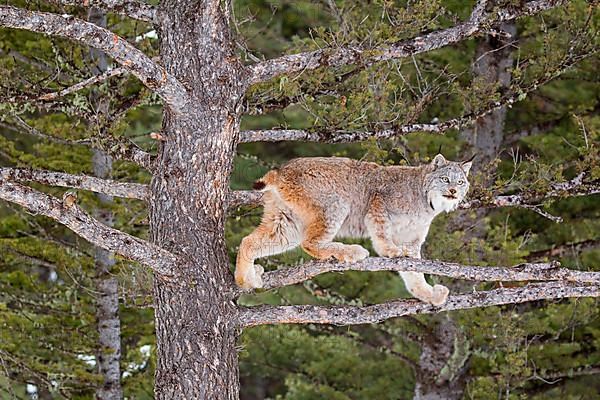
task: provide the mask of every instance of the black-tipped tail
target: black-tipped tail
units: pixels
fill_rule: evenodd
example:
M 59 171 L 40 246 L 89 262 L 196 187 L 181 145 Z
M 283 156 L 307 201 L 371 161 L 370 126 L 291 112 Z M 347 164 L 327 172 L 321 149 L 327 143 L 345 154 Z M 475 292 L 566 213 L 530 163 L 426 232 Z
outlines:
M 258 190 L 262 190 L 266 187 L 266 183 L 264 181 L 260 180 L 256 181 L 255 181 L 253 185 L 253 189 Z

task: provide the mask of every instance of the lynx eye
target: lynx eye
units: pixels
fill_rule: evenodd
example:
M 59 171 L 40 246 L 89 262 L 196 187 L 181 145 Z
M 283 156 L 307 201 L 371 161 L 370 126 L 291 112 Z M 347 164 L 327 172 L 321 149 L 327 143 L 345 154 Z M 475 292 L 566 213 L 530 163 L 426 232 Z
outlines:
M 450 179 L 449 178 L 444 176 L 445 177 L 442 177 L 440 178 L 442 182 L 447 183 L 451 182 L 450 181 Z
M 465 183 L 464 180 L 458 180 L 457 183 L 459 185 L 463 185 Z

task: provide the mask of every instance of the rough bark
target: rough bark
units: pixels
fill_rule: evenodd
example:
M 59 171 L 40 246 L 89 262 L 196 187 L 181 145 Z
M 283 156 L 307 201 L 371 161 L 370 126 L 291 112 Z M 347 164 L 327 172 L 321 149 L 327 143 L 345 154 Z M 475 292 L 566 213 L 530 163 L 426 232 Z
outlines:
M 98 174 L 94 177 L 86 175 L 75 175 L 51 171 L 14 168 L 5 167 L 7 168 L 0 168 L 0 178 L 17 182 L 36 182 L 46 185 L 64 187 L 86 190 L 104 194 L 110 196 L 143 200 L 147 198 L 149 191 L 147 185 L 132 183 L 124 183 L 108 179 L 100 178 Z
M 190 87 L 193 100 L 189 109 L 182 112 L 165 109 L 161 134 L 165 140 L 160 142 L 158 166 L 151 184 L 150 211 L 150 231 L 153 242 L 184 255 L 174 271 L 174 278 L 168 282 L 157 278 L 154 289 L 157 350 L 157 364 L 155 380 L 155 395 L 157 399 L 237 399 L 239 395 L 238 360 L 235 344 L 238 332 L 235 321 L 237 312 L 231 291 L 233 283 L 224 238 L 224 229 L 229 180 L 235 148 L 239 133 L 239 106 L 245 89 L 242 68 L 232 50 L 225 19 L 217 1 L 166 0 L 162 2 L 157 17 L 161 39 L 160 52 L 168 71 Z
M 468 342 L 460 329 L 448 314 L 442 314 L 437 316 L 431 335 L 421 343 L 421 354 L 417 363 L 416 378 L 413 400 L 459 400 L 463 398 L 464 386 L 467 382 L 465 373 L 467 369 L 469 353 Z
M 98 371 L 103 378 L 102 384 L 96 388 L 96 399 L 101 400 L 119 400 L 123 397 L 123 393 L 120 381 L 121 377 L 120 365 L 121 355 L 121 336 L 119 310 L 118 284 L 117 277 L 110 272 L 115 264 L 114 253 L 96 246 L 95 253 L 96 277 L 95 282 L 98 294 L 96 298 L 96 312 L 98 336 L 98 348 L 96 356 Z M 112 171 L 112 157 L 97 149 L 93 155 L 92 162 L 94 175 L 99 178 L 104 179 L 108 178 Z M 113 215 L 110 209 L 114 199 L 109 195 L 98 193 L 97 197 L 101 206 L 95 210 L 96 217 L 100 222 L 109 227 L 113 227 Z M 107 58 L 104 53 L 95 49 L 90 49 L 90 58 L 95 65 L 93 69 L 101 76 L 107 69 Z M 88 20 L 102 27 L 106 27 L 106 16 L 104 12 L 92 6 L 88 13 Z M 109 104 L 106 100 L 99 98 L 96 92 L 92 92 L 92 100 L 97 114 L 107 116 L 109 111 Z
M 496 305 L 515 304 L 539 300 L 586 297 L 600 297 L 600 285 L 583 285 L 579 286 L 557 282 L 531 284 L 518 288 L 505 288 L 473 293 L 450 296 L 445 304 L 438 307 L 415 300 L 400 300 L 369 306 L 314 306 L 310 305 L 288 306 L 263 306 L 248 308 L 240 310 L 239 323 L 242 327 L 270 324 L 304 324 L 308 323 L 342 325 L 370 324 L 380 322 L 387 319 L 419 314 L 430 314 L 456 310 L 486 307 Z

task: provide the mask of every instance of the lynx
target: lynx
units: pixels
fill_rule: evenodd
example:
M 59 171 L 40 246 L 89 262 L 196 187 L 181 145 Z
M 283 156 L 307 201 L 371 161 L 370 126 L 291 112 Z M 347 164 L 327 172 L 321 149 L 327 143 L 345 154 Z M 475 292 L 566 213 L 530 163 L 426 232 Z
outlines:
M 415 167 L 403 166 L 386 166 L 344 158 L 299 158 L 291 160 L 279 169 L 272 170 L 254 184 L 255 189 L 263 191 L 264 212 L 261 224 L 249 235 L 242 240 L 238 253 L 235 274 L 237 284 L 244 289 L 261 288 L 263 267 L 254 264 L 255 259 L 288 251 L 300 245 L 308 254 L 317 259 L 334 258 L 343 262 L 355 262 L 370 256 L 363 246 L 332 241 L 337 237 L 370 238 L 376 254 L 386 257 L 421 257 L 420 251 L 434 217 L 440 213 L 454 211 L 469 189 L 468 175 L 473 161 L 451 162 L 439 154 L 429 163 Z M 414 297 L 434 305 L 441 305 L 446 301 L 449 291 L 444 285 L 428 285 L 422 273 L 400 272 L 407 289 Z

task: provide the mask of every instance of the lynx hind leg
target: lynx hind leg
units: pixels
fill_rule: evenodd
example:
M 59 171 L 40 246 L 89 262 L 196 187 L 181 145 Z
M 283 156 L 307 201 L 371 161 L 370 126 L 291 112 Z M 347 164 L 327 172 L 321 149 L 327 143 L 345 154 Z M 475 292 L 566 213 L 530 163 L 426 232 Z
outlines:
M 284 210 L 274 207 L 268 209 L 266 204 L 265 210 L 261 224 L 249 235 L 244 238 L 240 245 L 237 257 L 235 273 L 235 278 L 237 285 L 245 289 L 261 288 L 263 286 L 262 279 L 263 268 L 259 265 L 254 264 L 255 259 L 285 252 L 298 246 L 300 242 L 300 234 L 288 210 Z
M 339 230 L 348 213 L 347 209 L 333 211 L 331 218 L 326 218 L 324 212 L 313 213 L 313 217 L 306 226 L 304 233 L 304 239 L 301 245 L 304 250 L 313 257 L 319 259 L 327 259 L 332 257 L 343 262 L 355 262 L 368 257 L 370 252 L 360 245 L 350 245 L 338 242 L 331 242 Z

